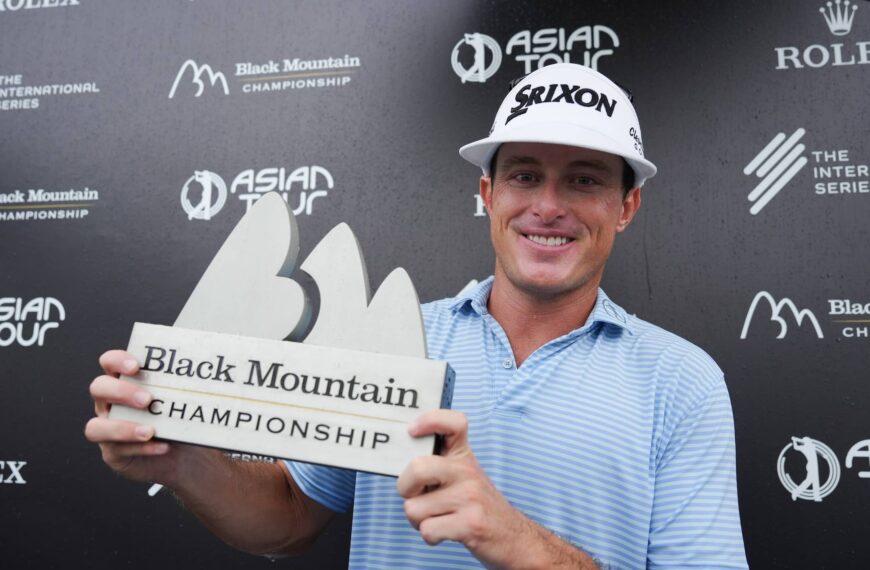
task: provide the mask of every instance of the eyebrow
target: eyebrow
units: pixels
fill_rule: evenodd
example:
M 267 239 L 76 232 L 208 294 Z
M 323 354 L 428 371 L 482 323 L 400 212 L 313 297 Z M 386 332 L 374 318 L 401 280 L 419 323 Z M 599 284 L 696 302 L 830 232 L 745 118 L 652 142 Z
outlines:
M 536 165 L 540 165 L 540 161 L 533 157 L 527 156 L 511 156 L 503 160 L 501 167 L 511 167 L 517 165 L 529 164 Z
M 502 161 L 502 168 L 507 168 L 519 165 L 533 165 L 540 166 L 541 162 L 537 158 L 530 156 L 511 156 Z M 567 165 L 568 168 L 587 167 L 595 169 L 604 172 L 610 172 L 612 169 L 604 162 L 596 160 L 581 160 L 573 161 Z

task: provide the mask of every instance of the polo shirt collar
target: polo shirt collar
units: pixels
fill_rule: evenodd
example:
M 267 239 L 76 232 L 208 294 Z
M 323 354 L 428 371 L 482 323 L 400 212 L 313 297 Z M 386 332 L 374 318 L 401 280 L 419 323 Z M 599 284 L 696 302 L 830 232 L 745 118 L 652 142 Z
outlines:
M 636 334 L 635 318 L 611 300 L 606 294 L 603 289 L 599 288 L 596 302 L 586 323 L 579 330 L 584 329 L 596 323 L 609 324 L 625 330 L 631 334 Z M 468 287 L 455 297 L 450 307 L 455 312 L 467 308 L 480 316 L 488 314 L 487 303 L 492 286 L 495 277 L 491 276 L 476 285 Z
M 587 321 L 587 325 L 598 322 L 610 324 L 623 329 L 633 335 L 636 333 L 635 322 L 635 317 L 627 313 L 622 307 L 611 301 L 603 289 L 599 288 L 596 303 Z
M 455 312 L 461 310 L 466 307 L 470 307 L 472 311 L 479 315 L 483 315 L 488 314 L 487 303 L 492 286 L 494 278 L 495 277 L 491 276 L 475 285 L 470 284 L 457 295 L 450 307 Z

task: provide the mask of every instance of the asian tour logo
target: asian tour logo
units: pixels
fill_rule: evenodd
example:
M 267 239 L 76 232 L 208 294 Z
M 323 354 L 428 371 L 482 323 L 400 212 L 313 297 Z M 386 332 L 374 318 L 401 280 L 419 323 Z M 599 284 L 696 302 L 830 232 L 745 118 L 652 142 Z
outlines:
M 197 219 L 202 220 L 209 220 L 222 209 L 226 202 L 227 192 L 226 184 L 220 176 L 210 171 L 200 170 L 194 173 L 183 186 L 180 197 L 182 206 L 189 220 Z M 191 189 L 192 185 L 198 185 L 200 189 L 199 198 L 195 206 L 191 199 L 192 193 Z
M 19 297 L 1 297 L 0 302 L 0 347 L 8 347 L 14 344 L 24 347 L 44 346 L 48 331 L 59 328 L 61 322 L 65 320 L 65 310 L 63 304 L 57 299 L 53 297 L 36 297 L 29 300 Z
M 850 45 L 845 42 L 837 42 L 829 44 L 816 43 L 806 46 L 787 46 L 774 48 L 776 55 L 776 70 L 808 69 L 830 66 L 849 66 L 870 64 L 870 41 L 857 41 Z M 848 36 L 852 31 L 858 6 L 848 0 L 827 1 L 819 10 L 821 17 L 830 33 L 837 38 Z
M 845 464 L 848 469 L 853 468 L 853 464 L 858 465 L 856 460 L 865 459 L 870 467 L 870 439 L 866 439 L 858 442 L 852 446 L 848 452 Z M 870 479 L 870 470 L 858 471 L 858 477 L 862 479 Z
M 820 502 L 834 491 L 841 479 L 841 470 L 838 457 L 831 447 L 818 440 L 808 437 L 794 437 L 781 451 L 777 460 L 777 474 L 782 485 L 789 493 L 793 501 L 802 500 Z M 845 464 L 846 469 L 857 467 L 859 461 L 864 460 L 870 465 L 870 439 L 864 439 L 854 444 L 847 453 Z M 870 479 L 870 470 L 860 470 L 856 473 L 860 479 Z
M 294 215 L 312 215 L 316 201 L 326 197 L 335 186 L 334 178 L 328 169 L 317 165 L 309 165 L 289 170 L 284 167 L 274 167 L 259 169 L 246 169 L 236 175 L 229 187 L 229 193 L 235 195 L 246 205 L 245 211 L 249 210 L 256 201 L 268 192 L 277 191 L 292 208 Z M 215 172 L 207 170 L 197 170 L 187 180 L 182 188 L 180 196 L 181 205 L 189 220 L 210 220 L 224 208 L 228 194 L 228 187 L 223 178 Z
M 777 462 L 777 473 L 782 484 L 791 495 L 792 500 L 802 499 L 819 502 L 833 492 L 840 480 L 840 469 L 838 459 L 832 449 L 823 443 L 808 437 L 791 437 L 792 441 L 781 450 Z M 797 483 L 787 471 L 786 466 L 787 455 L 790 451 L 799 453 L 805 459 L 805 475 L 801 482 Z M 825 480 L 821 481 L 820 459 L 824 461 L 827 467 Z
M 501 47 L 492 37 L 478 33 L 467 33 L 454 47 L 451 58 L 452 68 L 464 84 L 468 81 L 482 83 L 491 78 L 501 65 L 502 57 Z M 465 67 L 460 60 L 460 53 L 466 45 L 473 50 L 473 61 L 469 67 Z
M 597 70 L 600 58 L 614 54 L 620 43 L 618 35 L 608 26 L 595 24 L 579 27 L 570 32 L 564 28 L 546 28 L 535 31 L 523 30 L 514 34 L 508 41 L 503 53 L 514 57 L 515 61 L 523 64 L 524 75 L 552 63 L 575 62 Z M 479 33 L 466 33 L 454 46 L 451 56 L 451 66 L 462 83 L 483 83 L 495 75 L 502 63 L 503 51 L 497 40 L 487 35 Z

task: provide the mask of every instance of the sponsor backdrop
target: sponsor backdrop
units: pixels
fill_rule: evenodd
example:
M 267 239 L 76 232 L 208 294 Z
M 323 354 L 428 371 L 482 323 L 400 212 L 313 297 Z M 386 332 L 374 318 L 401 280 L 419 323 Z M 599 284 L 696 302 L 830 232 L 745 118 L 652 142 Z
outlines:
M 487 219 L 475 195 L 479 172 L 457 156 L 458 146 L 484 136 L 510 81 L 542 65 L 565 60 L 596 66 L 632 92 L 644 130 L 643 145 L 661 173 L 644 188 L 644 205 L 632 227 L 619 238 L 603 286 L 626 309 L 689 338 L 712 354 L 725 371 L 735 410 L 740 504 L 748 558 L 755 568 L 866 568 L 870 563 L 866 516 L 870 502 L 870 386 L 870 266 L 867 255 L 870 191 L 867 95 L 870 84 L 870 1 L 815 0 L 755 2 L 392 2 L 0 0 L 0 502 L 0 545 L 5 567 L 54 568 L 78 561 L 88 567 L 256 567 L 270 562 L 234 551 L 213 537 L 167 493 L 114 477 L 81 432 L 92 411 L 86 385 L 98 372 L 96 358 L 105 348 L 125 346 L 134 320 L 171 325 L 218 246 L 241 216 L 264 192 L 278 190 L 298 215 L 303 258 L 335 223 L 349 222 L 364 249 L 374 287 L 397 265 L 407 268 L 423 301 L 449 296 L 492 271 Z M 342 567 L 346 562 L 350 522 L 341 516 L 297 567 Z

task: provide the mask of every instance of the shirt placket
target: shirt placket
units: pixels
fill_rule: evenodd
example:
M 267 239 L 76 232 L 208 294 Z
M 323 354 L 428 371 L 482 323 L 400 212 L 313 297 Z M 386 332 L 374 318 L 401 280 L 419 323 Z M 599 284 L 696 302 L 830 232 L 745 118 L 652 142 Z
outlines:
M 496 320 L 486 313 L 485 318 L 493 343 L 493 350 L 488 351 L 486 356 L 490 382 L 490 399 L 496 406 L 506 386 L 510 383 L 516 372 L 516 368 L 512 351 L 505 333 Z
M 569 345 L 576 341 L 588 331 L 588 326 L 551 341 L 535 350 L 523 363 L 520 367 L 517 367 L 505 333 L 499 324 L 493 320 L 492 324 L 494 333 L 500 341 L 501 349 L 499 353 L 500 360 L 491 364 L 491 369 L 495 369 L 500 365 L 499 373 L 494 375 L 493 396 L 496 409 L 521 413 L 525 407 L 525 399 L 533 396 L 529 394 L 537 389 L 537 385 L 547 380 L 541 376 L 543 368 L 542 364 L 553 358 L 558 358 L 557 353 Z M 514 401 L 516 395 L 522 395 L 521 402 Z

